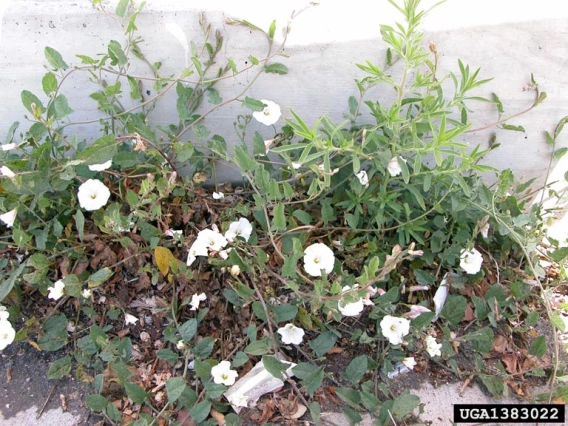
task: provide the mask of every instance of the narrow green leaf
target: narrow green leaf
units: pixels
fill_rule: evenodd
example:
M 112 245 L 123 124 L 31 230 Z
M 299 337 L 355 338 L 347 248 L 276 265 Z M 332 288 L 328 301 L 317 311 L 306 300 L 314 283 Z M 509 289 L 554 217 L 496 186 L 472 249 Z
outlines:
M 142 97 L 139 86 L 138 81 L 134 78 L 130 76 L 127 76 L 128 81 L 129 83 L 130 91 L 130 95 L 131 99 L 136 100 L 142 100 Z
M 271 23 L 268 33 L 268 37 L 272 40 L 274 37 L 275 32 L 276 28 L 276 20 L 273 20 Z
M 565 155 L 568 151 L 568 147 L 564 147 L 554 151 L 553 156 L 554 159 L 559 159 Z
M 247 96 L 243 102 L 243 106 L 253 111 L 263 111 L 265 107 L 264 103 L 258 100 L 251 98 Z
M 504 123 L 503 125 L 502 123 L 502 127 L 507 130 L 517 131 L 521 132 L 525 132 L 525 129 L 521 126 L 517 126 Z
M 284 75 L 288 73 L 288 69 L 284 64 L 280 63 L 273 63 L 271 64 L 265 65 L 264 69 L 266 73 L 274 73 L 282 75 Z
M 245 148 L 236 145 L 235 150 L 235 161 L 243 174 L 245 174 L 256 169 L 257 163 L 251 158 Z
M 284 211 L 284 207 L 285 207 L 283 203 L 278 203 L 275 207 L 273 212 L 274 216 L 272 221 L 272 225 L 271 229 L 275 231 L 286 231 L 286 219 Z

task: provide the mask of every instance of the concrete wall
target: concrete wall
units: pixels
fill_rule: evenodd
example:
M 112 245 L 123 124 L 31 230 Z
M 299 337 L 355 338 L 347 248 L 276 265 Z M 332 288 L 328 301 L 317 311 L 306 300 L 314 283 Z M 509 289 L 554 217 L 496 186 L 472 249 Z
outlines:
M 543 178 L 548 162 L 550 151 L 543 137 L 543 130 L 552 131 L 559 119 L 568 114 L 568 72 L 568 2 L 515 0 L 480 0 L 476 2 L 450 0 L 433 11 L 424 23 L 425 39 L 435 43 L 441 56 L 441 73 L 450 70 L 457 71 L 458 57 L 475 68 L 482 67 L 481 77 L 495 79 L 477 92 L 483 96 L 498 92 L 508 114 L 522 110 L 532 103 L 534 93 L 523 90 L 533 73 L 548 98 L 543 105 L 511 123 L 525 126 L 526 134 L 495 129 L 501 148 L 490 155 L 487 162 L 499 168 L 513 168 L 519 176 Z M 340 122 L 350 95 L 358 95 L 353 79 L 362 75 L 354 65 L 368 59 L 377 62 L 383 60 L 385 47 L 380 38 L 378 23 L 391 24 L 400 17 L 386 0 L 358 0 L 344 1 L 322 0 L 320 5 L 306 10 L 294 20 L 286 51 L 291 57 L 280 59 L 290 70 L 288 75 L 263 75 L 249 92 L 251 97 L 274 100 L 281 105 L 284 117 L 289 117 L 291 108 L 310 124 L 323 113 Z M 25 126 L 19 93 L 25 88 L 41 96 L 41 79 L 45 71 L 44 47 L 48 45 L 60 51 L 68 64 L 78 64 L 75 53 L 91 55 L 105 51 L 109 39 L 124 40 L 124 36 L 111 17 L 96 11 L 89 0 L 4 0 L 0 45 L 0 85 L 2 96 L 0 107 L 0 140 L 14 120 Z M 196 0 L 189 2 L 170 0 L 148 0 L 145 10 L 139 19 L 144 51 L 150 60 L 164 62 L 164 74 L 179 72 L 185 65 L 184 53 L 176 39 L 164 30 L 168 22 L 178 23 L 190 38 L 199 42 L 198 11 L 204 11 L 208 21 L 225 35 L 224 55 L 234 58 L 239 68 L 244 66 L 249 54 L 262 56 L 264 38 L 243 28 L 227 26 L 224 20 L 229 17 L 246 19 L 266 29 L 274 17 L 281 28 L 294 10 L 301 10 L 308 3 L 298 0 L 284 1 L 262 0 L 237 1 L 225 0 Z M 74 122 L 97 118 L 96 105 L 87 95 L 94 90 L 85 73 L 74 73 L 65 92 L 75 113 L 71 117 Z M 233 122 L 237 114 L 248 112 L 237 103 L 215 112 L 205 124 L 234 144 Z M 156 109 L 152 124 L 166 124 L 178 121 L 173 93 Z M 251 74 L 224 81 L 218 89 L 225 98 L 241 90 Z M 487 105 L 474 104 L 475 112 L 471 116 L 480 127 L 496 119 L 495 111 Z M 76 125 L 68 130 L 80 138 L 97 139 L 99 124 Z M 472 144 L 487 143 L 490 131 L 469 134 L 465 139 Z M 270 129 L 254 121 L 248 133 L 258 130 L 269 139 Z M 147 73 L 147 68 L 134 64 L 132 74 Z M 236 176 L 229 169 L 219 175 L 220 181 Z M 375 97 L 388 102 L 388 94 L 376 92 Z M 555 172 L 562 176 L 567 169 L 563 166 Z M 562 145 L 567 145 L 567 137 L 562 137 Z M 113 10 L 112 2 L 104 2 Z

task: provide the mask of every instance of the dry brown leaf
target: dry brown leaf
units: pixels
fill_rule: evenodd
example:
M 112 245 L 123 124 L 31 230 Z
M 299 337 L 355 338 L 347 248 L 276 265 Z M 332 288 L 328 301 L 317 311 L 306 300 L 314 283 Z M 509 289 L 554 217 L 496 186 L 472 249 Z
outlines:
M 221 413 L 215 410 L 216 409 L 211 409 L 210 413 L 213 418 L 217 421 L 218 426 L 223 426 L 226 422 L 225 420 L 225 416 Z
M 328 350 L 327 354 L 340 354 L 344 352 L 345 350 L 344 348 L 336 347 L 338 346 L 333 346 L 332 348 Z
M 503 336 L 499 334 L 495 339 L 492 346 L 492 350 L 498 353 L 503 353 L 507 350 L 509 341 Z
M 519 372 L 519 360 L 516 354 L 512 353 L 506 353 L 508 354 L 504 354 L 501 358 L 501 362 L 505 365 L 505 370 L 511 374 L 515 374 Z

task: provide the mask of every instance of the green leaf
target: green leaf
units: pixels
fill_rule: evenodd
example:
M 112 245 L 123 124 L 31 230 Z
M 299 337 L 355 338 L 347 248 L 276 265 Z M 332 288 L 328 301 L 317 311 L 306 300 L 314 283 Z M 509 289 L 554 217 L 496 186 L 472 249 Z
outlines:
M 274 36 L 276 29 L 276 20 L 273 20 L 269 28 L 268 35 L 269 38 L 272 39 L 274 38 Z
M 547 346 L 546 345 L 546 337 L 542 335 L 538 336 L 537 336 L 531 345 L 529 349 L 529 354 L 537 357 L 540 358 L 546 353 Z
M 498 94 L 492 93 L 492 97 L 494 102 L 497 107 L 499 114 L 503 114 L 504 113 L 504 109 L 502 103 L 497 95 Z
M 368 367 L 368 359 L 366 355 L 362 355 L 353 359 L 349 364 L 343 376 L 352 383 L 354 384 L 358 383 L 366 372 Z
M 336 394 L 344 401 L 351 406 L 355 408 L 360 408 L 358 404 L 361 402 L 360 392 L 354 389 L 342 387 L 338 387 L 336 390 Z
M 59 359 L 53 362 L 50 366 L 49 370 L 47 374 L 48 379 L 60 379 L 69 374 L 72 366 L 71 361 L 71 357 L 67 356 Z
M 198 359 L 196 359 L 194 363 L 194 370 L 198 377 L 202 379 L 202 380 L 206 380 L 210 377 L 211 373 L 212 366 L 210 362 L 206 361 L 202 361 Z
M 117 65 L 117 64 L 121 67 L 125 65 L 128 61 L 126 56 L 119 42 L 115 40 L 111 40 L 108 46 L 108 53 L 111 59 L 111 65 Z
M 138 81 L 134 78 L 130 76 L 127 76 L 128 81 L 129 85 L 130 91 L 129 91 L 131 99 L 136 100 L 142 100 L 142 97 L 139 86 Z
M 112 133 L 96 140 L 90 145 L 84 149 L 77 155 L 77 159 L 84 160 L 86 165 L 99 164 L 105 163 L 113 158 L 117 151 L 117 146 L 115 137 Z
M 98 287 L 109 279 L 113 274 L 109 267 L 105 267 L 90 275 L 90 276 L 87 281 L 88 281 L 88 287 L 90 288 L 94 288 Z
M 169 403 L 174 403 L 181 395 L 187 385 L 183 377 L 175 377 L 169 379 L 166 383 L 166 387 L 168 399 Z
M 568 257 L 568 247 L 562 247 L 549 254 L 549 257 L 555 262 L 559 263 L 561 262 Z
M 274 215 L 271 228 L 274 231 L 286 231 L 286 219 L 284 211 L 284 204 L 280 202 L 274 207 L 273 213 Z
M 93 394 L 86 397 L 86 403 L 89 408 L 94 411 L 99 412 L 103 411 L 106 407 L 108 403 L 108 400 L 101 395 L 97 394 Z
M 239 367 L 245 364 L 249 359 L 247 355 L 242 351 L 238 351 L 235 355 L 231 364 L 232 367 L 235 368 Z
M 525 132 L 525 129 L 521 126 L 510 125 L 508 124 L 503 123 L 502 126 L 504 129 L 509 130 L 523 132 Z
M 568 151 L 568 147 L 564 147 L 554 151 L 553 156 L 554 159 L 559 159 L 565 155 Z
M 321 357 L 331 349 L 335 344 L 337 340 L 337 336 L 331 331 L 326 331 L 318 336 L 317 338 L 309 342 L 310 348 L 316 353 L 317 357 Z
M 85 218 L 81 210 L 82 209 L 78 209 L 73 217 L 75 221 L 75 225 L 78 233 L 79 239 L 82 243 L 83 242 L 84 236 L 84 232 Z
M 348 407 L 344 407 L 346 408 L 343 408 L 343 412 L 349 423 L 352 426 L 356 425 L 362 422 L 362 418 L 360 414 L 356 411 Z
M 308 394 L 312 397 L 317 389 L 321 386 L 324 376 L 324 366 L 317 367 L 311 364 L 305 363 L 301 363 L 296 366 L 292 370 L 295 376 L 299 377 L 302 381 L 301 384 L 307 388 Z
M 170 349 L 160 349 L 156 354 L 157 358 L 165 360 L 172 364 L 174 364 L 179 360 L 179 356 L 177 353 Z
M 406 416 L 410 414 L 415 408 L 419 406 L 420 402 L 420 398 L 415 395 L 409 394 L 404 394 L 395 399 L 393 405 L 392 410 L 392 414 L 396 420 L 402 420 Z
M 272 308 L 276 316 L 276 323 L 286 322 L 290 321 L 295 318 L 298 312 L 298 307 L 288 304 L 284 304 L 280 305 L 277 305 Z
M 319 403 L 314 401 L 315 402 L 310 403 L 308 407 L 310 412 L 310 415 L 315 426 L 321 426 L 321 418 L 320 420 L 321 413 L 321 408 Z M 311 397 L 313 397 L 313 394 L 310 394 Z
M 56 77 L 52 72 L 47 72 L 44 76 L 42 80 L 42 87 L 46 95 L 49 96 L 58 90 L 58 83 Z
M 273 63 L 268 65 L 267 66 L 266 64 L 264 69 L 266 73 L 274 73 L 282 75 L 284 75 L 288 73 L 288 69 L 284 64 L 280 63 Z
M 258 356 L 268 354 L 270 351 L 270 344 L 267 338 L 263 338 L 265 339 L 258 340 L 248 345 L 244 350 L 245 353 L 252 355 Z
M 49 117 L 55 116 L 56 119 L 61 119 L 74 112 L 69 106 L 67 99 L 63 94 L 59 94 L 55 99 L 51 105 L 48 112 Z
M 206 359 L 212 352 L 215 341 L 214 337 L 206 337 L 199 341 L 199 342 L 194 348 L 193 352 L 196 358 Z
M 225 414 L 225 418 L 226 426 L 242 426 L 242 422 L 240 418 L 234 413 L 230 413 L 226 415 Z
M 129 0 L 120 0 L 116 7 L 115 12 L 119 17 L 124 18 L 126 15 L 128 11 Z
M 247 96 L 243 102 L 243 106 L 251 110 L 256 112 L 261 111 L 263 111 L 265 107 L 264 103 L 258 100 L 251 98 Z
M 443 309 L 442 308 L 441 316 L 450 322 L 453 326 L 457 326 L 462 319 L 466 310 L 467 302 L 466 298 L 460 295 L 449 295 Z
M 185 322 L 177 328 L 182 338 L 185 343 L 189 342 L 195 335 L 197 331 L 197 325 L 198 327 L 197 320 L 193 318 Z
M 206 400 L 197 404 L 189 410 L 191 416 L 196 423 L 199 423 L 206 419 L 209 414 L 211 410 L 211 401 Z
M 207 398 L 213 400 L 221 397 L 226 390 L 227 392 L 227 388 L 226 386 L 222 384 L 218 384 L 209 382 L 204 384 L 204 387 L 207 393 Z
M 489 391 L 494 397 L 498 397 L 502 395 L 504 390 L 504 386 L 503 379 L 496 375 L 495 376 L 491 375 L 479 375 L 483 383 Z
M 291 366 L 288 364 L 280 361 L 273 356 L 263 356 L 262 359 L 263 364 L 266 370 L 274 377 L 281 380 L 284 380 L 283 372 L 287 370 Z
M 63 59 L 60 53 L 51 47 L 47 46 L 44 50 L 44 54 L 49 63 L 53 68 L 56 71 L 60 69 L 67 69 L 68 66 Z
M 141 386 L 126 381 L 124 385 L 127 397 L 133 402 L 137 404 L 143 404 L 146 399 L 151 395 L 145 391 Z
M 562 318 L 562 317 L 557 311 L 553 312 L 550 318 L 551 325 L 555 326 L 554 327 L 562 332 L 566 332 L 566 325 Z M 538 320 L 534 321 L 533 322 L 535 323 L 530 325 L 535 325 L 537 321 Z M 538 317 L 538 312 L 537 314 L 537 319 Z
M 27 90 L 23 90 L 21 93 L 21 101 L 24 106 L 31 114 L 35 114 L 31 104 L 34 104 L 39 112 L 43 112 L 45 110 L 41 101 L 34 94 Z
M 27 263 L 21 263 L 17 269 L 11 271 L 8 279 L 5 280 L 0 283 L 0 302 L 9 294 L 13 287 L 16 281 L 22 273 Z
M 222 99 L 217 90 L 213 88 L 210 88 L 207 90 L 208 94 L 208 100 L 210 104 L 216 105 L 220 104 L 222 101 Z
M 234 152 L 235 150 L 235 161 L 240 170 L 242 174 L 245 174 L 256 169 L 257 165 L 255 161 L 251 158 L 245 148 L 240 146 L 236 146 Z

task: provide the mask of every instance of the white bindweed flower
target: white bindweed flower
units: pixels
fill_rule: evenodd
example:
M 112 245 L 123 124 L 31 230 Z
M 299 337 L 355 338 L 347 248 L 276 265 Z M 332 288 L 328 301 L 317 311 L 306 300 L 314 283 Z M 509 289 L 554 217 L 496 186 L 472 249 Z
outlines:
M 3 321 L 8 319 L 9 318 L 9 314 L 6 308 L 6 307 L 0 305 L 0 321 Z
M 92 291 L 89 289 L 84 289 L 81 294 L 82 294 L 82 297 L 86 299 L 90 298 L 92 295 Z
M 2 166 L 1 168 L 0 166 L 0 175 L 6 177 L 13 179 L 16 175 L 11 169 L 6 166 Z
M 344 305 L 342 301 L 338 301 L 338 308 L 343 316 L 352 317 L 360 315 L 364 309 L 365 303 L 364 305 L 364 301 L 361 297 L 360 299 L 354 302 L 348 303 Z
M 361 170 L 361 171 L 354 175 L 359 179 L 360 184 L 366 187 L 370 186 L 369 185 L 369 180 L 367 172 L 365 170 Z
M 444 306 L 449 292 L 448 279 L 448 273 L 446 273 L 443 278 L 441 283 L 435 294 L 433 301 L 434 301 L 435 311 L 435 315 L 436 313 L 435 319 L 438 318 Z
M 1 145 L 0 148 L 3 151 L 7 151 L 18 148 L 16 143 L 8 143 L 10 144 Z
M 230 253 L 232 249 L 230 247 L 229 249 L 223 250 L 222 249 L 219 253 L 219 257 L 224 260 L 228 259 Z
M 233 265 L 230 270 L 230 272 L 233 277 L 237 277 L 241 272 L 239 265 Z
M 481 235 L 486 239 L 488 238 L 489 228 L 490 230 L 490 224 L 487 222 L 480 230 Z
M 57 300 L 61 298 L 64 294 L 65 283 L 61 280 L 59 280 L 54 283 L 53 287 L 50 287 L 47 289 L 49 293 L 48 298 L 55 300 Z
M 208 257 L 208 249 L 206 243 L 198 238 L 192 245 L 189 250 L 187 262 L 187 266 L 189 266 L 195 261 L 197 256 L 203 256 Z
M 413 370 L 416 364 L 414 357 L 406 357 L 401 361 L 403 365 L 405 365 L 409 370 Z
M 421 315 L 423 313 L 431 312 L 431 310 L 423 306 L 419 305 L 412 305 L 409 313 L 407 314 L 408 318 L 414 319 Z
M 193 311 L 194 311 L 198 309 L 201 301 L 206 301 L 207 297 L 205 293 L 200 293 L 202 294 L 193 294 L 190 303 L 191 308 L 189 309 Z
M 110 191 L 100 180 L 94 179 L 90 179 L 80 185 L 77 196 L 79 201 L 80 206 L 86 210 L 91 211 L 97 210 L 106 204 L 110 196 Z
M 480 271 L 483 262 L 483 258 L 481 253 L 474 248 L 470 250 L 463 249 L 460 254 L 460 267 L 465 270 L 466 274 L 476 274 Z
M 220 233 L 216 231 L 209 229 L 204 229 L 198 233 L 197 239 L 194 244 L 204 245 L 208 249 L 212 251 L 219 251 L 225 247 L 228 242 L 226 238 Z
M 409 334 L 410 326 L 410 321 L 404 318 L 394 317 L 387 314 L 380 322 L 381 329 L 383 336 L 387 338 L 391 344 L 396 345 L 403 343 L 403 337 Z
M 0 215 L 0 221 L 2 221 L 8 228 L 12 227 L 17 215 L 17 209 L 13 209 L 8 212 L 1 214 Z
M 14 329 L 11 323 L 7 320 L 0 320 L 0 351 L 4 349 L 13 342 L 16 334 Z
M 391 176 L 395 176 L 399 175 L 402 171 L 401 166 L 400 168 L 399 160 L 404 162 L 406 163 L 405 159 L 401 157 L 394 157 L 389 161 L 387 169 L 389 173 Z
M 179 340 L 176 345 L 177 349 L 179 350 L 183 350 L 187 347 L 186 346 L 183 340 Z
M 112 159 L 104 163 L 98 164 L 93 164 L 88 166 L 89 170 L 94 171 L 102 171 L 106 170 L 111 167 L 112 163 Z
M 276 123 L 279 119 L 281 115 L 281 110 L 279 105 L 274 102 L 262 99 L 260 100 L 265 106 L 262 111 L 257 111 L 253 112 L 253 117 L 258 121 L 263 124 L 268 126 Z
M 173 230 L 169 229 L 164 232 L 165 237 L 166 236 L 167 236 L 175 238 L 182 238 L 183 236 L 183 231 L 181 230 Z
M 329 173 L 330 177 L 331 176 L 335 174 L 338 173 L 339 169 L 340 168 L 334 168 L 336 169 L 331 169 Z M 324 164 L 320 164 L 319 166 L 318 164 L 318 169 L 323 172 L 325 172 L 325 168 Z
M 329 247 L 322 243 L 314 243 L 306 248 L 304 252 L 304 268 L 309 275 L 314 276 L 321 276 L 321 270 L 323 270 L 329 274 L 333 269 L 335 261 L 334 253 Z
M 296 170 L 300 168 L 302 165 L 301 163 L 293 162 L 292 163 L 292 168 Z
M 227 399 L 230 404 L 236 407 L 248 407 L 248 397 L 242 393 L 238 392 L 237 392 L 233 394 Z
M 228 361 L 221 361 L 220 363 L 211 368 L 211 374 L 215 383 L 219 384 L 223 384 L 227 386 L 230 386 L 234 384 L 238 374 L 236 370 L 230 370 L 231 363 Z
M 216 200 L 224 199 L 224 193 L 222 192 L 213 192 L 212 197 Z
M 232 222 L 229 227 L 225 234 L 226 241 L 232 242 L 238 237 L 242 238 L 246 241 L 248 241 L 251 235 L 253 230 L 252 225 L 248 219 L 244 218 L 240 218 L 239 221 Z
M 426 350 L 429 354 L 432 357 L 437 356 L 441 356 L 441 352 L 440 350 L 442 346 L 442 344 L 438 344 L 435 338 L 431 336 L 427 336 L 425 339 L 426 343 Z
M 139 320 L 136 316 L 129 314 L 125 314 L 125 325 L 129 325 L 130 324 L 135 325 Z
M 281 339 L 284 344 L 291 344 L 298 345 L 302 343 L 305 332 L 302 328 L 296 326 L 291 323 L 289 323 L 284 326 L 278 329 L 277 333 L 281 335 Z

